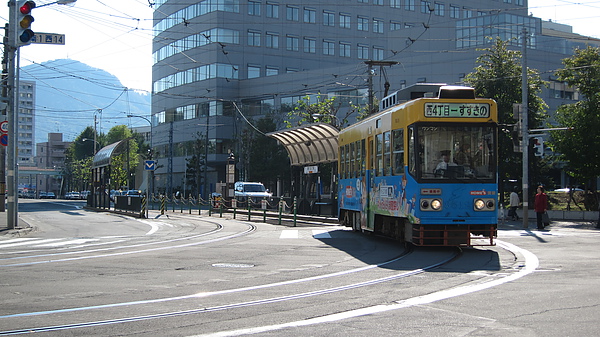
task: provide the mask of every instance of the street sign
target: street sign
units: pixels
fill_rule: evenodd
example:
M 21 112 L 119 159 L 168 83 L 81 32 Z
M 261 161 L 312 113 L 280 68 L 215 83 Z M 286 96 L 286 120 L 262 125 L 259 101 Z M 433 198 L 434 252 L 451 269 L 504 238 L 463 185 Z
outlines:
M 8 133 L 8 121 L 4 121 L 0 122 L 0 132 L 3 133 Z
M 31 43 L 38 44 L 50 44 L 65 45 L 65 36 L 64 34 L 42 33 L 36 33 L 30 41 Z
M 5 146 L 5 148 L 8 144 L 8 134 L 5 133 L 0 135 L 0 145 Z
M 156 168 L 156 161 L 152 160 L 146 160 L 144 165 L 144 169 L 150 171 L 154 171 Z

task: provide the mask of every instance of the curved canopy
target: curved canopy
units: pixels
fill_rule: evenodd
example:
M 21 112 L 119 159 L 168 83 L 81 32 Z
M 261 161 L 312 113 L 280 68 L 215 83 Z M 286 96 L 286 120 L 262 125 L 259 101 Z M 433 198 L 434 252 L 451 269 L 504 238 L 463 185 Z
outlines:
M 96 154 L 93 159 L 92 168 L 96 168 L 110 165 L 112 155 L 122 153 L 123 149 L 121 145 L 126 143 L 131 138 L 127 138 L 118 142 L 108 145 L 99 150 Z
M 269 133 L 266 135 L 278 140 L 286 149 L 290 158 L 291 164 L 293 166 L 308 165 L 322 163 L 334 162 L 338 160 L 338 138 L 339 130 L 330 124 L 318 123 Z

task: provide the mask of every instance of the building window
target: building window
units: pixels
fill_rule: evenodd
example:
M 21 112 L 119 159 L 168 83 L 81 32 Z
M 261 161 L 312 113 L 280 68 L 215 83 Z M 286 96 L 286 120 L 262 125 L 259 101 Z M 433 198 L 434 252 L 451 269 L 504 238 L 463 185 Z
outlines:
M 286 19 L 289 21 L 299 21 L 299 8 L 297 7 L 291 6 L 287 6 L 286 9 Z
M 369 46 L 359 44 L 358 47 L 358 58 L 361 59 L 369 59 L 370 55 L 369 54 Z
M 512 0 L 503 0 L 504 3 L 510 3 L 508 4 L 512 3 Z
M 278 19 L 279 17 L 279 5 L 276 3 L 271 3 L 267 2 L 266 7 L 266 16 L 269 18 L 273 18 Z
M 379 19 L 373 19 L 373 32 L 376 33 L 384 33 L 384 24 L 383 20 Z
M 373 0 L 373 4 L 375 5 L 379 5 L 382 6 L 383 4 L 383 0 Z
M 279 41 L 279 36 L 277 33 L 267 32 L 266 35 L 266 47 L 269 48 L 278 49 L 279 47 L 278 43 Z
M 293 36 L 288 35 L 287 37 L 286 35 L 286 50 L 291 51 L 299 51 L 299 37 Z
M 323 12 L 323 25 L 326 26 L 335 26 L 335 14 L 332 12 Z
M 524 1 L 522 0 L 515 0 L 515 5 L 524 6 Z
M 390 7 L 395 8 L 401 8 L 401 0 L 390 0 Z
M 309 53 L 316 53 L 316 39 L 314 38 L 304 38 L 304 52 Z
M 351 57 L 351 44 L 346 42 L 340 42 L 339 47 L 339 55 L 342 57 Z
M 248 15 L 255 16 L 260 16 L 260 8 L 261 4 L 260 2 L 252 1 L 248 1 Z
M 333 41 L 325 40 L 323 42 L 323 54 L 326 55 L 335 55 L 335 44 Z
M 463 7 L 463 18 L 469 18 L 473 17 L 473 12 L 470 8 L 466 7 Z
M 339 19 L 340 17 L 339 27 L 341 28 L 345 28 L 350 29 L 351 27 L 351 16 L 347 14 L 344 14 L 340 13 Z
M 430 11 L 430 1 L 421 1 L 421 13 L 429 13 Z
M 415 11 L 415 0 L 405 0 L 405 2 L 404 9 L 408 11 Z
M 440 3 L 436 2 L 435 5 L 434 10 L 434 14 L 437 16 L 445 16 L 445 5 L 442 3 Z
M 277 67 L 267 66 L 266 69 L 266 76 L 271 76 L 278 75 L 279 73 L 279 69 Z
M 460 8 L 458 6 L 450 5 L 450 9 L 449 14 L 451 18 L 460 18 Z
M 315 23 L 316 21 L 316 10 L 311 8 L 304 8 L 304 19 L 303 19 L 305 23 Z
M 248 33 L 248 45 L 251 46 L 261 46 L 260 39 L 261 41 L 261 33 L 257 31 L 253 31 L 249 30 Z
M 261 77 L 260 76 L 261 70 L 261 67 L 257 65 L 248 65 L 247 69 L 248 73 L 248 79 Z
M 372 59 L 377 61 L 378 60 L 383 60 L 384 58 L 384 49 L 381 47 L 374 47 L 373 50 L 373 55 Z
M 361 17 L 359 16 L 357 20 L 357 29 L 360 31 L 369 31 L 369 19 L 365 17 Z
M 399 30 L 403 27 L 402 26 L 400 22 L 391 21 L 390 24 L 390 30 L 392 31 Z

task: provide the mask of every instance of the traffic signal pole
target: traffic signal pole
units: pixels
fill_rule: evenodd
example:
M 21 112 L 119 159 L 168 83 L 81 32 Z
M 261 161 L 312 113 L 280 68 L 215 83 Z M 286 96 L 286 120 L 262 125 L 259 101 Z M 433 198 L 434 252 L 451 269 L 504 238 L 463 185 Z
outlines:
M 18 227 L 18 212 L 17 208 L 18 198 L 16 178 L 18 175 L 16 171 L 16 129 L 16 117 L 18 109 L 18 80 L 16 76 L 17 58 L 18 45 L 16 46 L 17 35 L 16 26 L 18 6 L 17 5 L 17 0 L 11 0 L 8 2 L 9 8 L 9 36 L 8 40 L 9 44 L 5 45 L 7 58 L 8 71 L 7 80 L 8 98 L 7 115 L 9 140 L 6 150 L 6 155 L 7 163 L 6 167 L 7 207 L 7 225 L 8 229 L 14 229 Z
M 527 29 L 523 27 L 522 34 L 522 104 L 522 143 L 522 164 L 523 178 L 522 182 L 523 204 L 523 226 L 526 230 L 529 226 L 529 219 L 528 214 L 529 208 L 528 204 L 529 198 L 529 154 L 528 105 L 528 81 L 527 58 Z

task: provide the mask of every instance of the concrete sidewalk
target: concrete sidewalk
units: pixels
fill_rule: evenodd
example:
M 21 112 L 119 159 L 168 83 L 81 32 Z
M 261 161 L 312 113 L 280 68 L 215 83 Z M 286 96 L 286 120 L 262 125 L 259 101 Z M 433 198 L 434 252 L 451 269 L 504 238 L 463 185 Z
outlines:
M 28 234 L 34 230 L 34 227 L 31 226 L 26 222 L 23 219 L 19 218 L 17 225 L 14 229 L 8 229 L 7 212 L 0 212 L 0 236 L 4 235 L 9 236 L 23 236 Z

